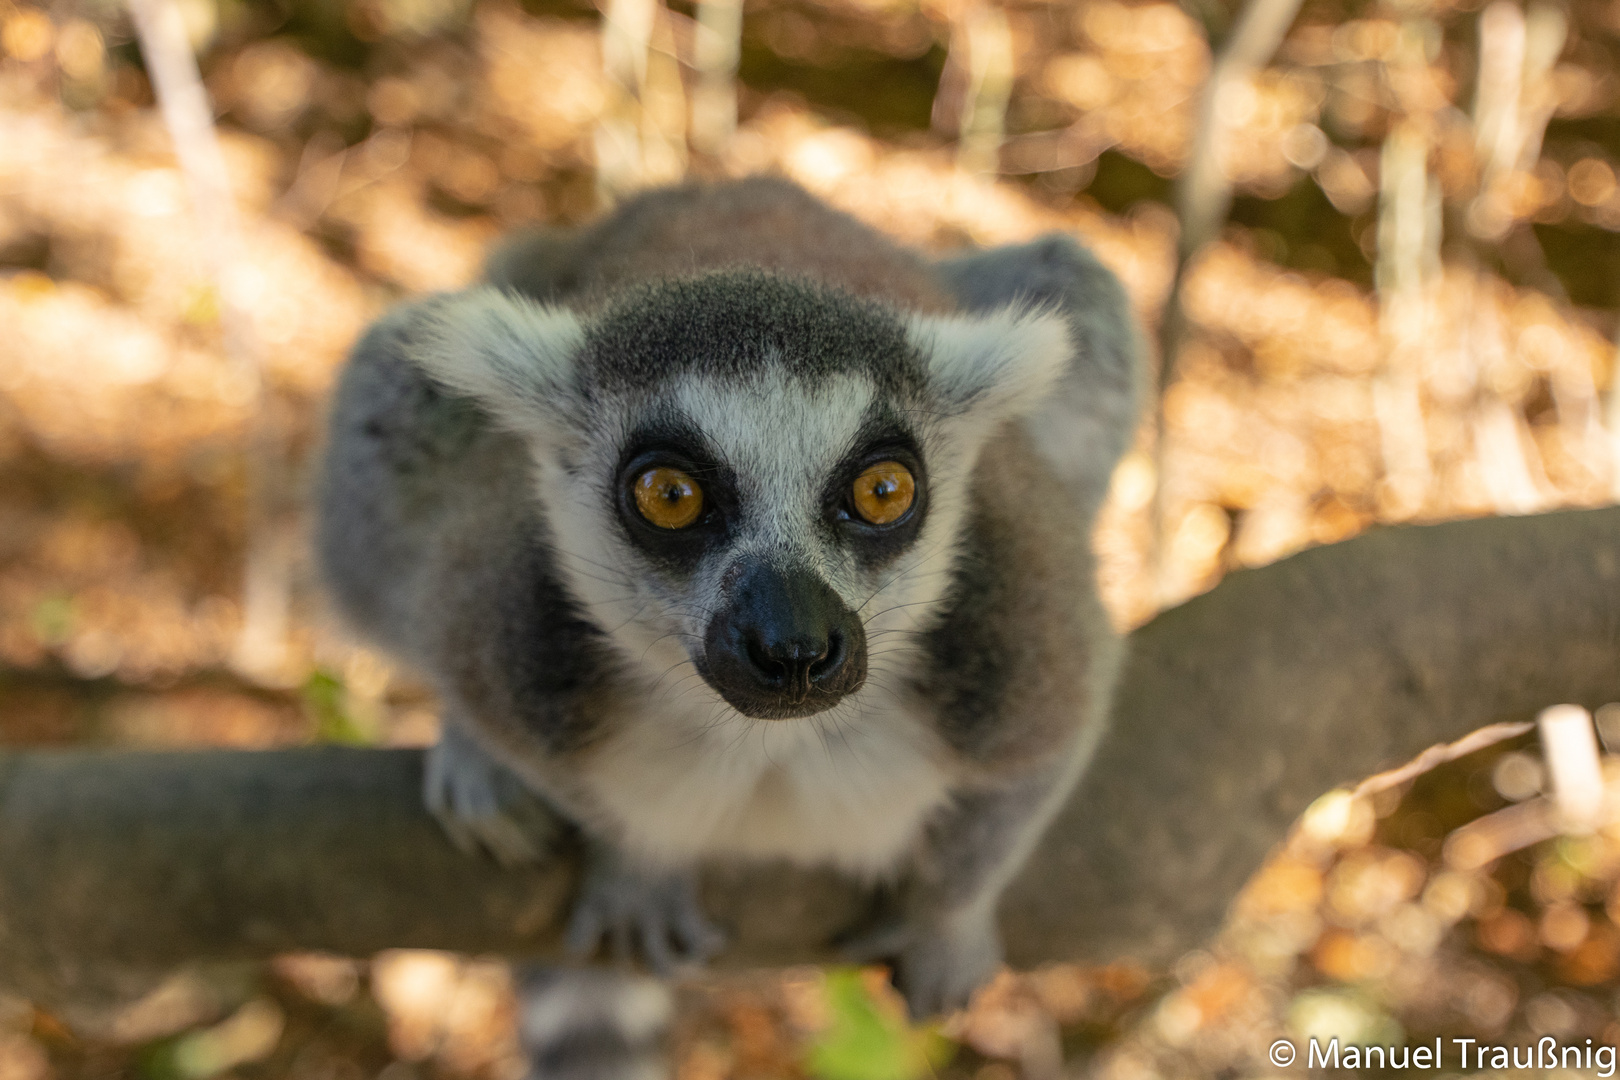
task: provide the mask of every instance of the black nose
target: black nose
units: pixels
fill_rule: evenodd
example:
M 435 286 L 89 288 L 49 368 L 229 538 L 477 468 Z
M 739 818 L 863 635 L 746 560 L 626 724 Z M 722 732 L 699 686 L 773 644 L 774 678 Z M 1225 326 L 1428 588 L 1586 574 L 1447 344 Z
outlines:
M 866 664 L 864 634 L 859 620 L 813 570 L 781 567 L 753 560 L 736 565 L 727 576 L 726 602 L 711 621 L 704 639 L 703 675 L 728 702 L 748 716 L 777 719 L 809 715 L 828 708 L 864 683 Z
M 771 636 L 767 630 L 750 635 L 746 644 L 747 655 L 762 682 L 798 702 L 808 699 L 813 690 L 835 685 L 842 674 L 848 657 L 844 634 L 836 625 L 820 633 L 814 628 L 805 628 L 807 632 L 795 637 Z

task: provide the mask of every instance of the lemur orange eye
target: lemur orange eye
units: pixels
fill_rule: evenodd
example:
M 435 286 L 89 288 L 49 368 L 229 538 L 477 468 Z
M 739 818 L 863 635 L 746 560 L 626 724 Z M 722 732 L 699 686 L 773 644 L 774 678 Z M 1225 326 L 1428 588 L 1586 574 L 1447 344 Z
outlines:
M 915 498 L 915 480 L 909 470 L 898 462 L 890 460 L 877 463 L 869 467 L 858 476 L 853 485 L 854 506 L 860 517 L 871 524 L 884 525 L 898 521 L 911 507 Z
M 691 476 L 675 467 L 657 466 L 642 472 L 634 481 L 633 492 L 638 511 L 651 524 L 664 529 L 682 529 L 694 523 L 702 512 L 704 499 L 701 488 Z

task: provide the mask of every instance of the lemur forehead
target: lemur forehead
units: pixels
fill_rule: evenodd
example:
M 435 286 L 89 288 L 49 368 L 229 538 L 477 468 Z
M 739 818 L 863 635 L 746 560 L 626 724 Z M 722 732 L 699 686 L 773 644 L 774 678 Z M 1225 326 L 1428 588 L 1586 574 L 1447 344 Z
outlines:
M 589 319 L 586 329 L 587 355 L 593 381 L 606 390 L 644 388 L 651 384 L 691 376 L 748 383 L 767 370 L 778 370 L 792 377 L 811 381 L 856 374 L 891 392 L 920 387 L 924 371 L 899 313 L 814 282 L 755 269 L 734 269 L 640 285 L 614 298 Z
M 871 421 L 877 389 L 864 373 L 842 372 L 815 379 L 795 377 L 778 368 L 768 368 L 745 379 L 716 379 L 693 373 L 674 382 L 668 402 L 717 451 L 721 459 L 735 465 L 749 463 L 748 472 L 819 475 L 857 447 L 858 440 Z

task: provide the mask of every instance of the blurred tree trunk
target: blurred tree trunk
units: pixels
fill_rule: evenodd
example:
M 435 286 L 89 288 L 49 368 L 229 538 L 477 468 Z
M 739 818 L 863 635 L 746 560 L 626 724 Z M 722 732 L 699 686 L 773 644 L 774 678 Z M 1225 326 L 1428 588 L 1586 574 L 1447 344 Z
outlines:
M 687 105 L 668 10 L 657 0 L 609 0 L 603 14 L 602 55 L 606 100 L 597 124 L 595 140 L 598 201 L 605 208 L 640 188 L 679 180 L 686 167 Z
M 742 0 L 698 0 L 696 7 L 696 28 L 693 44 L 693 65 L 696 77 L 691 106 L 691 140 L 695 149 L 714 158 L 723 157 L 736 130 L 738 103 L 736 77 L 740 60 L 743 13 Z
M 1233 187 L 1224 159 L 1231 126 L 1223 106 L 1235 89 L 1271 61 L 1298 13 L 1302 0 L 1248 0 L 1234 27 L 1214 51 L 1211 66 L 1201 92 L 1189 161 L 1176 181 L 1175 198 L 1178 232 L 1175 268 L 1158 324 L 1159 365 L 1154 406 L 1154 444 L 1155 484 L 1151 515 L 1154 588 L 1162 604 L 1170 588 L 1166 510 L 1168 436 L 1163 404 L 1166 389 L 1173 383 L 1178 356 L 1190 328 L 1184 304 L 1184 291 L 1191 266 L 1200 253 L 1218 237 L 1232 205 Z
M 1460 216 L 1463 258 L 1475 278 L 1476 307 L 1469 338 L 1477 372 L 1485 372 L 1513 344 L 1490 297 L 1491 279 L 1478 265 L 1493 262 L 1507 269 L 1511 278 L 1567 301 L 1561 282 L 1547 268 L 1544 254 L 1528 221 L 1515 220 L 1513 189 L 1537 168 L 1546 129 L 1558 97 L 1551 75 L 1567 38 L 1567 19 L 1562 10 L 1548 3 L 1532 3 L 1528 16 L 1514 3 L 1497 0 L 1482 12 L 1479 21 L 1479 62 L 1472 116 L 1475 154 L 1479 170 L 1477 191 Z M 1496 509 L 1506 513 L 1526 513 L 1548 506 L 1554 495 L 1524 416 L 1497 396 L 1479 392 L 1472 428 L 1483 479 Z M 1564 389 L 1559 409 L 1568 410 L 1582 393 L 1561 379 Z
M 990 2 L 972 2 L 959 5 L 953 14 L 949 53 L 934 104 L 934 128 L 957 136 L 957 169 L 970 176 L 994 179 L 1000 170 L 1000 150 L 1005 137 L 1005 120 L 1015 74 L 1011 30 L 1005 10 Z
M 269 409 L 260 351 L 244 297 L 252 292 L 251 271 L 244 263 L 242 227 L 213 119 L 213 109 L 200 75 L 181 11 L 172 0 L 128 0 L 143 56 L 192 202 L 193 217 L 208 280 L 218 306 L 224 351 L 252 409 L 244 446 L 245 496 L 245 551 L 241 600 L 242 624 L 231 663 L 241 672 L 259 681 L 276 682 L 285 677 L 294 541 L 287 524 L 292 506 L 282 444 Z
M 1387 529 L 1230 576 L 1211 592 L 1164 613 L 1134 633 L 1111 727 L 1085 779 L 1003 901 L 1002 920 L 1012 963 L 1133 957 L 1163 963 L 1212 934 L 1238 890 L 1312 799 L 1491 722 L 1524 718 L 1560 700 L 1594 706 L 1620 696 L 1620 508 Z M 552 956 L 578 863 L 563 826 L 545 864 L 514 872 L 455 851 L 421 807 L 419 751 L 323 748 L 272 752 L 25 752 L 0 755 L 0 982 L 44 1002 L 118 997 L 183 960 L 251 958 L 308 948 L 361 956 L 400 946 Z M 732 935 L 728 963 L 769 964 L 826 959 L 833 934 L 860 918 L 866 900 L 858 887 L 832 874 L 769 866 L 714 867 L 706 879 L 705 904 Z

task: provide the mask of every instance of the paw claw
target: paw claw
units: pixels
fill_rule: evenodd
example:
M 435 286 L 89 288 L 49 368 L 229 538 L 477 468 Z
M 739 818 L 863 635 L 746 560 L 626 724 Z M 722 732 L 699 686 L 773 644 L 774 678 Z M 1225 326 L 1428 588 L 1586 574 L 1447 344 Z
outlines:
M 884 921 L 839 942 L 839 953 L 856 962 L 889 961 L 893 966 L 893 979 L 915 1021 L 967 1006 L 973 992 L 988 981 L 1001 964 L 1000 940 L 991 920 L 975 918 L 947 927 L 900 920 Z
M 699 910 L 694 909 L 685 913 L 676 926 L 675 933 L 682 946 L 686 955 L 691 956 L 699 963 L 706 961 L 724 948 L 727 941 L 725 933 L 709 923 Z
M 597 850 L 591 853 L 566 936 L 567 949 L 577 958 L 588 958 L 605 941 L 612 956 L 627 963 L 638 955 L 656 972 L 667 975 L 682 966 L 700 964 L 720 948 L 724 936 L 703 916 L 691 876 L 683 873 L 649 873 L 625 864 L 623 858 Z
M 550 841 L 550 822 L 537 800 L 513 776 L 488 759 L 464 736 L 447 728 L 439 743 L 427 752 L 424 776 L 424 801 L 430 813 L 437 819 L 454 846 L 470 854 L 486 852 L 507 868 L 541 862 Z
M 639 938 L 648 967 L 657 974 L 664 975 L 671 973 L 676 967 L 675 953 L 671 950 L 668 929 L 656 920 L 643 917 L 638 924 Z

